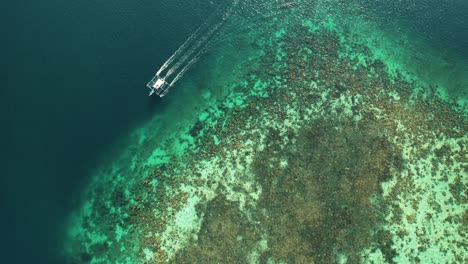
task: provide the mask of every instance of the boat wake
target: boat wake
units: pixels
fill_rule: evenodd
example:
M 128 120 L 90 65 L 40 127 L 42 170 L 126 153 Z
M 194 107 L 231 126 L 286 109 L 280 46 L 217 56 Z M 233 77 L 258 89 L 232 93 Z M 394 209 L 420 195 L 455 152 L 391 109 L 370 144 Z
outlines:
M 155 93 L 161 97 L 167 94 L 169 90 L 200 58 L 209 48 L 213 42 L 219 44 L 225 41 L 232 41 L 232 37 L 238 35 L 245 35 L 249 31 L 254 31 L 256 26 L 260 23 L 265 23 L 274 19 L 280 19 L 283 15 L 288 13 L 295 8 L 295 12 L 301 12 L 300 8 L 296 8 L 299 3 L 295 1 L 267 1 L 263 2 L 251 1 L 233 0 L 228 8 L 219 8 L 198 27 L 187 39 L 163 64 L 158 70 L 153 78 L 148 82 L 147 87 L 151 90 L 149 96 Z M 238 21 L 227 26 L 223 34 L 224 38 L 217 38 L 215 37 L 221 30 L 230 16 L 234 16 Z
M 155 93 L 161 97 L 167 94 L 169 90 L 198 60 L 202 54 L 206 52 L 212 42 L 213 38 L 223 25 L 230 14 L 230 9 L 222 13 L 219 10 L 212 15 L 193 33 L 189 37 L 171 56 L 158 70 L 153 78 L 148 82 L 147 87 L 151 90 L 149 94 L 150 96 Z

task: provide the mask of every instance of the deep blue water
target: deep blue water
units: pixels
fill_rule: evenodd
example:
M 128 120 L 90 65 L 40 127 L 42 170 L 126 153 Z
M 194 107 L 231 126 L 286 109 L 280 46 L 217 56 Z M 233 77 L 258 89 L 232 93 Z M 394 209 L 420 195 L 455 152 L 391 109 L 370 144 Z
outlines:
M 111 154 L 112 144 L 136 126 L 164 108 L 163 101 L 155 97 L 147 98 L 148 89 L 144 86 L 154 72 L 202 20 L 210 9 L 210 4 L 184 0 L 172 1 L 152 0 L 130 1 L 119 0 L 77 1 L 48 0 L 44 1 L 13 1 L 4 9 L 6 22 L 6 38 L 2 40 L 6 53 L 5 68 L 0 101 L 2 117 L 1 123 L 2 169 L 1 175 L 2 235 L 5 243 L 1 263 L 60 263 L 55 257 L 57 245 L 57 231 L 89 176 L 91 170 Z
M 1 217 L 3 245 L 2 263 L 61 263 L 55 257 L 58 230 L 93 168 L 111 155 L 111 148 L 118 138 L 124 135 L 159 111 L 163 111 L 164 101 L 154 97 L 148 99 L 146 84 L 154 72 L 201 22 L 213 8 L 209 1 L 169 0 L 149 0 L 131 1 L 127 0 L 71 1 L 49 0 L 45 1 L 19 0 L 6 4 L 2 11 L 2 24 L 6 26 L 2 33 L 1 51 L 4 51 L 1 76 L 4 81 L 0 89 L 1 137 L 2 156 L 0 184 Z M 466 38 L 466 18 L 460 18 L 463 14 L 456 7 L 433 16 L 426 14 L 435 8 L 441 9 L 435 2 L 423 7 L 423 13 L 417 11 L 417 6 L 401 10 L 390 4 L 384 8 L 372 5 L 371 9 L 378 15 L 391 17 L 397 14 L 401 22 L 437 42 L 440 47 L 452 50 L 456 54 L 468 57 L 463 48 L 468 42 Z M 443 17 L 438 22 L 431 23 L 436 17 Z

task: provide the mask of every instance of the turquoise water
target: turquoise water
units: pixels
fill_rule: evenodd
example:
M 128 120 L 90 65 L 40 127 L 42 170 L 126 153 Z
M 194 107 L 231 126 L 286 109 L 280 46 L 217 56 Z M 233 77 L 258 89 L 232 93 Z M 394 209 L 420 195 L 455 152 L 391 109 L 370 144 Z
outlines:
M 468 21 L 459 11 L 464 3 L 452 11 L 447 5 L 426 1 L 401 8 L 385 1 L 299 1 L 237 1 L 221 3 L 231 13 L 206 53 L 164 98 L 149 98 L 158 106 L 139 115 L 139 122 L 131 123 L 109 143 L 113 151 L 98 162 L 77 192 L 80 197 L 58 229 L 57 251 L 69 263 L 462 263 L 467 261 L 466 242 L 466 146 L 468 138 L 466 118 L 467 56 L 462 48 L 466 35 L 458 33 Z M 182 26 L 180 32 L 162 30 L 152 39 L 156 44 L 164 35 L 180 44 L 203 19 L 211 5 L 196 8 L 179 10 L 180 14 L 194 13 L 192 26 Z M 163 54 L 141 64 L 155 70 L 178 46 L 166 39 Z M 133 82 L 143 69 L 137 68 L 129 78 Z M 145 79 L 141 77 L 141 98 L 145 97 Z M 146 20 L 139 25 L 148 28 Z M 437 19 L 439 23 L 423 23 Z

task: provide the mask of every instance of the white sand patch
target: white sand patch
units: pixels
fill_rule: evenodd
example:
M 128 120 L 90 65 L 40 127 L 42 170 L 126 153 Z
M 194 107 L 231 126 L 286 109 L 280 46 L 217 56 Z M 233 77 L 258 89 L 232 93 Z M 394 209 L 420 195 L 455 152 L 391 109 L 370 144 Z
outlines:
M 188 243 L 190 238 L 191 238 L 197 234 L 201 224 L 201 218 L 197 215 L 195 207 L 200 199 L 198 196 L 190 196 L 186 203 L 184 207 L 178 211 L 175 215 L 175 219 L 173 219 L 171 224 L 169 224 L 161 236 L 162 243 L 161 248 L 167 253 L 168 259 L 171 259 L 177 251 L 183 248 Z
M 148 261 L 152 261 L 154 258 L 154 253 L 148 248 L 144 248 L 143 251 L 145 260 Z

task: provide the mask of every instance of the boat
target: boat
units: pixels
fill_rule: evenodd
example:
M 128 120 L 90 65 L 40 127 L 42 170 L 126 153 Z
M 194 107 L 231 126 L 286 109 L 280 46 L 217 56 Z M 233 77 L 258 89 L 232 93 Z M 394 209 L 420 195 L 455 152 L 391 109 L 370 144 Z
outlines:
M 149 96 L 156 94 L 161 97 L 163 97 L 168 91 L 170 87 L 170 86 L 166 81 L 165 79 L 160 77 L 159 75 L 155 75 L 148 83 L 147 86 L 151 91 L 150 90 Z

